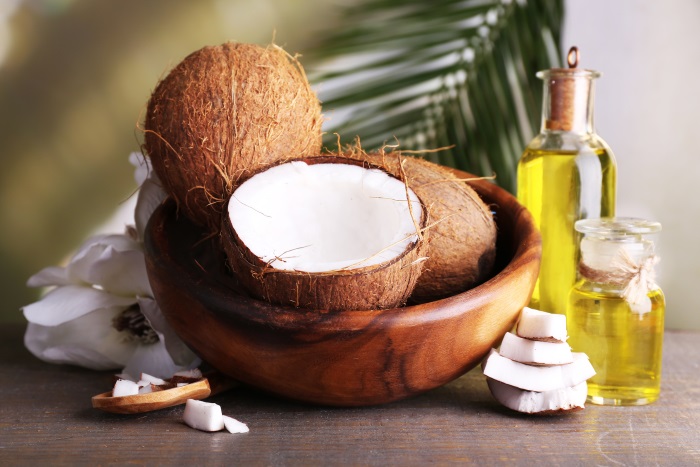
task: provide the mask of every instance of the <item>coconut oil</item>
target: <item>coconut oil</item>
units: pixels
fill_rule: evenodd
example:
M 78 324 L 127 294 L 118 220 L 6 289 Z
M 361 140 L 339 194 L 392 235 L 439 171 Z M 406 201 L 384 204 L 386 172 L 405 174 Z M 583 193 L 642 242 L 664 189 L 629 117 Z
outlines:
M 612 152 L 605 142 L 595 133 L 593 123 L 593 80 L 600 75 L 595 71 L 576 68 L 578 61 L 577 50 L 575 56 L 569 53 L 569 69 L 553 69 L 540 72 L 536 75 L 545 81 L 541 130 L 524 151 L 518 165 L 517 198 L 531 213 L 542 237 L 542 252 L 539 276 L 529 306 L 548 312 L 565 314 L 569 292 L 576 279 L 579 238 L 573 224 L 580 219 L 615 215 L 616 177 L 616 164 Z
M 658 223 L 629 219 L 591 219 L 575 224 L 586 235 L 581 243 L 582 258 L 579 267 L 579 280 L 571 290 L 567 315 L 568 343 L 576 352 L 586 352 L 597 374 L 588 381 L 588 400 L 594 403 L 608 405 L 643 405 L 657 400 L 660 392 L 662 347 L 664 326 L 665 297 L 653 278 L 654 252 L 653 243 L 643 238 L 644 234 L 652 233 L 661 229 Z
M 518 175 L 518 198 L 531 212 L 543 238 L 540 273 L 531 300 L 531 307 L 555 313 L 565 313 L 568 293 L 575 281 L 579 239 L 574 227 L 574 221 L 588 217 L 610 216 L 614 214 L 615 196 L 615 169 L 613 156 L 604 146 L 581 151 L 568 150 L 527 149 L 520 161 Z M 592 187 L 598 188 L 592 195 L 585 192 Z

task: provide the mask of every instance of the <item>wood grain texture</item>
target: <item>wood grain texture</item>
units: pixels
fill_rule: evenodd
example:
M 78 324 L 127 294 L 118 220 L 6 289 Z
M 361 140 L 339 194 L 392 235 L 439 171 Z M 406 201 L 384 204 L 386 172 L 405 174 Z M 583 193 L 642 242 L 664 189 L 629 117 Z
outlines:
M 195 399 L 199 400 L 204 399 L 210 396 L 212 392 L 210 388 L 208 380 L 204 379 L 203 380 L 180 387 L 143 394 L 118 397 L 112 397 L 112 392 L 111 390 L 92 397 L 92 407 L 112 413 L 130 414 L 148 412 L 183 404 L 189 399 Z
M 186 403 L 187 399 L 194 399 L 201 400 L 237 386 L 239 383 L 215 371 L 207 374 L 203 380 L 190 382 L 185 386 L 157 391 L 151 393 L 113 398 L 111 390 L 92 397 L 92 406 L 97 409 L 103 410 L 107 412 L 123 414 L 132 414 L 149 412 Z M 175 383 L 176 378 L 172 378 L 170 383 Z
M 401 308 L 373 311 L 353 311 L 326 313 L 278 306 L 250 298 L 238 291 L 232 277 L 225 272 L 223 254 L 213 241 L 201 241 L 202 232 L 182 218 L 178 219 L 173 203 L 166 203 L 152 216 L 146 235 L 146 255 L 148 272 L 155 295 L 169 323 L 190 347 L 218 370 L 254 387 L 297 400 L 329 405 L 354 406 L 385 403 L 421 393 L 451 381 L 473 368 L 515 323 L 520 309 L 528 303 L 539 267 L 540 239 L 529 214 L 510 194 L 490 183 L 480 182 L 472 185 L 495 212 L 499 233 L 497 244 L 497 274 L 484 284 L 460 294 L 434 302 Z
M 0 465 L 213 465 L 506 465 L 541 466 L 638 465 L 687 466 L 700 464 L 700 388 L 697 364 L 700 360 L 700 332 L 665 332 L 661 399 L 652 405 L 636 407 L 604 407 L 589 405 L 581 412 L 559 417 L 532 417 L 514 413 L 497 404 L 489 394 L 484 376 L 478 368 L 446 385 L 412 398 L 381 406 L 358 408 L 327 408 L 302 404 L 271 397 L 251 387 L 240 387 L 207 399 L 222 406 L 223 413 L 246 423 L 251 428 L 249 434 L 205 433 L 189 428 L 182 422 L 183 406 L 173 407 L 146 414 L 118 415 L 91 408 L 90 397 L 112 387 L 112 374 L 43 363 L 29 354 L 22 346 L 23 326 L 5 325 L 0 330 Z

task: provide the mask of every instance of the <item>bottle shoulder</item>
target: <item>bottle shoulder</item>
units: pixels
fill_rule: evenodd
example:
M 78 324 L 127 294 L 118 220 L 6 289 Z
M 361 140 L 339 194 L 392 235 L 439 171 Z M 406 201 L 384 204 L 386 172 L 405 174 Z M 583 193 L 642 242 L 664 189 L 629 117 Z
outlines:
M 622 299 L 624 295 L 624 287 L 616 284 L 594 282 L 586 279 L 579 279 L 574 285 L 571 290 L 571 296 L 585 296 L 592 300 Z M 656 287 L 650 289 L 647 294 L 649 298 L 656 303 L 665 304 L 665 296 L 661 288 L 657 285 Z
M 555 150 L 575 153 L 584 150 L 593 150 L 597 152 L 605 152 L 612 158 L 614 158 L 612 151 L 607 143 L 597 133 L 584 133 L 553 131 L 545 131 L 535 136 L 527 146 L 527 150 L 537 150 L 548 151 Z

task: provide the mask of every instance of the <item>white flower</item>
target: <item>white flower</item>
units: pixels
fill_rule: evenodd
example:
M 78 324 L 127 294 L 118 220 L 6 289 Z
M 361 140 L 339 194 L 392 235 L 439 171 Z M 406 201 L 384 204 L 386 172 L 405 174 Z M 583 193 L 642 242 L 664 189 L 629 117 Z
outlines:
M 166 195 L 142 154 L 130 154 L 130 162 L 137 167 L 135 177 L 140 186 L 135 213 L 135 228 L 130 227 L 125 234 L 99 235 L 89 238 L 64 267 L 47 267 L 28 280 L 29 287 L 54 287 L 38 301 L 24 307 L 24 314 L 29 323 L 25 336 L 25 345 L 37 357 L 48 362 L 73 364 L 99 370 L 123 368 L 122 372 L 137 377 L 143 372 L 166 379 L 177 371 L 197 366 L 200 362 L 167 324 L 153 296 L 146 272 L 142 243 L 145 226 L 154 209 L 161 203 Z

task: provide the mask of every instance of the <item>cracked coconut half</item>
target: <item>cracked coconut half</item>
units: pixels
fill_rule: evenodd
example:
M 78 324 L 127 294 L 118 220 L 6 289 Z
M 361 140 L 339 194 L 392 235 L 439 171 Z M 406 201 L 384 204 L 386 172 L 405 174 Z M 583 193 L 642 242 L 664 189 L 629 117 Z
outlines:
M 392 308 L 403 305 L 413 291 L 425 259 L 427 215 L 419 198 L 404 182 L 380 169 L 369 167 L 362 162 L 334 157 L 317 157 L 282 164 L 256 174 L 241 185 L 231 196 L 222 228 L 223 240 L 230 264 L 239 279 L 252 295 L 276 304 L 319 310 L 357 310 Z

